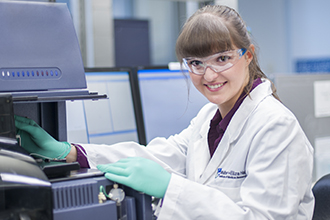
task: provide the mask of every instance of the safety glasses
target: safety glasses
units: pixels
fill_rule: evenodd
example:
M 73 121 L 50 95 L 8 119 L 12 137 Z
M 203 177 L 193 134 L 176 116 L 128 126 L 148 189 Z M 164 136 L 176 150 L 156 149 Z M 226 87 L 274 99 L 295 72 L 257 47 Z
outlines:
M 195 58 L 193 57 L 183 58 L 183 62 L 188 71 L 198 75 L 204 75 L 206 68 L 209 67 L 214 71 L 218 73 L 226 70 L 234 66 L 245 53 L 247 49 L 243 48 L 242 49 L 232 50 L 215 54 L 212 55 L 205 58 Z

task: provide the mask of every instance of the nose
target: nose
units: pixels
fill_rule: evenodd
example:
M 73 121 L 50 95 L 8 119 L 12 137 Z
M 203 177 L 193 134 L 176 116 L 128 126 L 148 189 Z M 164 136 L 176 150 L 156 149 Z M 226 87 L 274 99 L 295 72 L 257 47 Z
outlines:
M 206 81 L 211 82 L 215 80 L 218 76 L 218 73 L 213 70 L 211 66 L 206 66 L 205 71 L 204 69 L 204 74 L 203 76 Z

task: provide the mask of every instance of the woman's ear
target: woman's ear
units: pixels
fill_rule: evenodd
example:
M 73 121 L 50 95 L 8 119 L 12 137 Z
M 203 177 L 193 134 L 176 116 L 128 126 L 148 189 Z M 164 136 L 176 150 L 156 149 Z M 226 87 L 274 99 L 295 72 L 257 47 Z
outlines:
M 252 43 L 249 48 L 249 50 L 247 50 L 246 55 L 246 59 L 248 66 L 252 60 L 254 55 L 253 56 L 255 49 L 255 47 Z

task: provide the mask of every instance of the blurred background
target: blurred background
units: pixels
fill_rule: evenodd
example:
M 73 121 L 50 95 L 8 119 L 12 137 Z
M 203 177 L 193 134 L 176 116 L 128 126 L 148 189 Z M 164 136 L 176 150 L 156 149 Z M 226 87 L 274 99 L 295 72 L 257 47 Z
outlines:
M 176 60 L 175 53 L 175 43 L 181 27 L 187 18 L 199 8 L 207 4 L 226 4 L 236 9 L 246 22 L 256 43 L 259 47 L 259 59 L 262 69 L 270 78 L 275 74 L 291 74 L 305 72 L 328 72 L 330 68 L 330 15 L 327 10 L 330 6 L 330 0 L 270 0 L 266 1 L 260 0 L 226 0 L 206 1 L 198 0 L 192 1 L 184 0 L 61 0 L 55 1 L 67 3 L 72 15 L 81 47 L 85 67 L 153 65 L 164 65 Z M 129 58 L 124 54 L 131 54 Z

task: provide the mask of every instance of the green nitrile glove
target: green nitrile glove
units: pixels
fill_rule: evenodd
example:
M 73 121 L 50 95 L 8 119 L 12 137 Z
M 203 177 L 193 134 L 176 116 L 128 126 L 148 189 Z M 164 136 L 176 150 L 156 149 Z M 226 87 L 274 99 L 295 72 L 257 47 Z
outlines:
M 66 157 L 69 153 L 71 149 L 71 145 L 67 142 L 60 142 L 56 140 L 43 129 L 34 121 L 30 119 L 23 117 L 15 115 L 15 125 L 17 129 L 17 134 L 21 135 L 21 146 L 28 151 L 31 155 L 43 158 L 56 159 L 62 159 Z
M 132 188 L 136 190 L 158 198 L 163 198 L 167 189 L 171 176 L 164 168 L 155 162 L 144 158 L 135 157 L 128 158 L 122 159 L 115 163 L 102 165 L 98 165 L 97 168 L 101 171 L 106 173 L 105 177 L 113 181 L 127 186 Z

